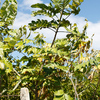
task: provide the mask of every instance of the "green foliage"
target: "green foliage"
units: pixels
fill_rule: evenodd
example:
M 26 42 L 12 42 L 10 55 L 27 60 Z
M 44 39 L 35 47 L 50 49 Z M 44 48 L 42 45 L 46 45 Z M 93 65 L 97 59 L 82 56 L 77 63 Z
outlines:
M 0 26 L 8 27 L 6 26 L 11 25 L 12 25 L 17 13 L 17 1 L 15 0 L 5 0 L 5 1 L 2 6 L 0 10 Z
M 41 29 L 46 28 L 51 29 L 55 34 L 54 38 L 52 42 L 53 43 L 48 43 L 43 39 L 45 38 L 43 34 L 37 34 L 33 39 L 29 39 L 31 33 L 27 33 L 27 27 L 25 24 L 24 26 L 19 28 L 20 29 L 11 29 L 7 27 L 14 24 L 13 23 L 17 13 L 17 4 L 16 0 L 5 0 L 5 1 L 0 10 L 0 79 L 1 77 L 0 84 L 0 94 L 14 94 L 19 95 L 20 89 L 22 87 L 28 87 L 31 94 L 31 99 L 34 100 L 86 100 L 90 100 L 92 99 L 97 100 L 97 98 L 100 98 L 99 94 L 100 94 L 99 88 L 100 88 L 99 82 L 100 80 L 100 51 L 98 50 L 93 50 L 89 51 L 92 45 L 92 37 L 90 40 L 86 34 L 86 32 L 88 25 L 87 20 L 82 32 L 80 32 L 78 28 L 76 23 L 72 24 L 67 18 L 72 14 L 76 15 L 78 14 L 80 10 L 79 5 L 84 1 L 82 0 L 51 0 L 51 3 L 48 5 L 44 4 L 40 4 L 38 3 L 31 6 L 33 8 L 39 8 L 39 10 L 35 11 L 32 12 L 34 17 L 38 15 L 42 15 L 50 17 L 51 19 L 50 21 L 43 19 L 37 19 L 37 21 L 34 21 L 30 22 L 28 26 L 30 30 L 34 33 L 35 33 L 37 29 Z M 60 28 L 62 27 L 64 28 L 66 33 L 68 33 L 65 38 L 59 39 L 56 40 L 56 36 L 58 32 L 60 32 L 59 28 Z M 19 58 L 15 58 L 13 54 L 16 52 L 20 54 L 24 56 L 19 56 Z M 1 97 L 0 98 L 2 100 L 6 100 L 9 98 Z M 15 98 L 11 97 L 10 100 L 18 99 L 17 97 Z
M 65 94 L 63 90 L 59 90 L 55 92 L 54 95 L 55 96 L 53 100 L 73 100 L 73 98 L 72 98 L 67 94 Z

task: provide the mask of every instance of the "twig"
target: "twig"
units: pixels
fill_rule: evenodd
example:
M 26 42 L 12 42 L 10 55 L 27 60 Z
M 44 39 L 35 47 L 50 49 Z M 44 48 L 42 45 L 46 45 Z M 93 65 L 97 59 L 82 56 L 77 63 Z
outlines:
M 65 31 L 57 31 L 60 32 L 70 33 L 73 34 L 71 32 Z
M 13 91 L 18 87 L 22 80 L 20 79 L 13 89 Z
M 50 28 L 48 29 L 52 30 L 54 32 L 56 31 Z
M 10 97 L 21 96 L 19 95 L 9 95 Z M 0 95 L 0 97 L 8 97 L 8 95 L 4 95 Z
M 13 69 L 19 77 L 20 76 L 21 76 L 14 68 Z
M 79 93 L 78 95 L 80 95 L 90 86 L 87 86 L 84 90 Z
M 66 19 L 73 13 L 71 13 L 64 19 Z
M 39 76 L 42 69 L 45 62 L 45 61 L 44 59 L 43 63 L 40 68 L 39 74 Z
M 55 41 L 59 28 L 60 27 L 58 27 L 55 33 L 55 35 L 52 43 L 51 46 L 52 47 Z
M 35 91 L 28 85 L 30 84 L 27 84 L 30 89 L 35 93 Z
M 75 100 L 76 100 L 76 96 L 77 98 L 77 100 L 79 100 L 79 97 L 76 89 L 76 85 L 74 83 L 72 79 L 72 76 L 70 72 L 69 71 L 70 75 L 70 79 L 74 88 L 75 94 Z

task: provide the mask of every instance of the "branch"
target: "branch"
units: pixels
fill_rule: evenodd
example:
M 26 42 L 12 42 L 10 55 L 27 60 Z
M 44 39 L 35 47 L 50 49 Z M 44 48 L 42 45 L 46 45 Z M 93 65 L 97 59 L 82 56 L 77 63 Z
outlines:
M 73 13 L 71 13 L 64 19 L 66 19 Z
M 43 63 L 40 68 L 39 74 L 39 76 L 42 69 L 45 62 L 45 61 L 44 59 Z
M 80 95 L 90 86 L 87 86 L 84 90 L 79 93 L 78 95 Z
M 72 32 L 65 31 L 57 31 L 59 32 L 63 32 L 72 34 L 70 33 Z
M 64 8 L 63 9 L 61 12 L 59 23 L 59 24 L 56 30 L 54 38 L 52 42 L 51 47 L 51 49 L 55 41 L 58 31 L 59 30 L 62 17 Z
M 50 28 L 47 28 L 53 31 L 54 32 L 56 31 Z
M 18 87 L 22 80 L 20 79 L 13 89 L 12 91 L 13 91 Z
M 57 29 L 58 30 L 56 30 L 54 38 L 52 42 L 51 47 L 51 49 L 55 41 L 59 28 L 59 25 Z
M 72 79 L 72 76 L 70 72 L 69 71 L 70 77 L 70 79 L 74 88 L 75 94 L 75 100 L 76 100 L 76 95 L 77 97 L 78 100 L 79 100 L 79 97 L 76 89 L 76 85 L 74 83 Z
M 14 96 L 18 97 L 21 95 L 9 95 L 11 97 L 16 97 Z M 0 95 L 0 97 L 8 97 L 8 95 L 4 95 Z
M 28 85 L 30 84 L 27 84 L 31 91 L 32 90 L 34 94 L 36 92 Z
M 15 71 L 17 75 L 20 76 L 22 76 L 16 71 L 13 67 L 14 73 Z

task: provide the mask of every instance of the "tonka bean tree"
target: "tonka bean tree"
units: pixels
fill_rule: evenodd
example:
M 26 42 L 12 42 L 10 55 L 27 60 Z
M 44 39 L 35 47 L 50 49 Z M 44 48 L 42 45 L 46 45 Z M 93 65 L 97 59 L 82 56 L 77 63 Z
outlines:
M 42 34 L 37 33 L 37 35 L 33 38 L 35 39 L 29 39 L 31 33 L 27 33 L 26 25 L 16 30 L 7 28 L 11 24 L 12 24 L 11 22 L 7 22 L 7 20 L 2 20 L 1 21 L 0 32 L 1 30 L 0 35 L 2 36 L 2 40 L 0 40 L 2 45 L 0 47 L 4 51 L 0 51 L 1 52 L 0 54 L 3 54 L 3 58 L 1 58 L 0 62 L 4 64 L 1 68 L 0 71 L 4 74 L 4 72 L 6 77 L 5 79 L 1 81 L 5 84 L 7 83 L 7 87 L 2 84 L 1 85 L 2 89 L 0 89 L 2 94 L 5 93 L 12 94 L 17 93 L 18 95 L 21 87 L 26 87 L 29 89 L 30 93 L 30 99 L 37 100 L 46 100 L 44 99 L 51 100 L 88 100 L 95 99 L 99 98 L 99 93 L 100 71 L 100 54 L 99 50 L 94 50 L 92 49 L 90 53 L 89 51 L 92 44 L 92 38 L 89 39 L 87 35 L 86 34 L 86 30 L 88 26 L 87 20 L 82 32 L 79 32 L 79 30 L 76 23 L 72 24 L 68 19 L 68 17 L 72 14 L 76 15 L 79 13 L 80 9 L 80 4 L 84 1 L 82 0 L 51 0 L 51 1 L 48 5 L 40 3 L 34 4 L 30 7 L 35 8 L 39 8 L 39 10 L 33 11 L 32 14 L 34 17 L 38 15 L 46 16 L 51 18 L 51 20 L 50 21 L 43 19 L 37 19 L 36 21 L 32 20 L 28 25 L 29 30 L 34 32 L 32 33 L 36 33 L 37 29 L 50 29 L 54 35 L 53 41 L 51 43 L 47 43 L 44 39 L 44 35 Z M 15 14 L 9 13 L 10 15 L 12 14 L 13 18 L 13 19 L 9 18 L 12 22 L 15 18 L 17 11 L 17 2 L 12 0 L 6 0 L 1 8 L 1 12 L 2 14 L 0 15 L 2 19 L 4 18 L 2 15 L 4 11 L 6 11 L 5 18 L 8 19 L 8 16 L 6 13 L 14 10 L 8 9 L 7 11 L 3 7 L 12 3 L 13 6 L 9 5 L 14 9 L 15 13 Z M 12 54 L 12 53 L 16 51 L 24 55 L 20 58 L 14 58 Z M 63 32 L 61 34 L 65 33 L 67 37 L 60 39 L 56 39 L 56 37 L 59 32 Z M 63 26 L 64 30 L 65 31 L 60 31 L 60 30 Z M 27 36 L 23 40 L 22 36 Z M 1 74 L 0 78 L 1 77 L 5 77 Z M 7 98 L 3 98 L 3 100 L 6 99 Z M 17 97 L 16 100 L 18 99 Z

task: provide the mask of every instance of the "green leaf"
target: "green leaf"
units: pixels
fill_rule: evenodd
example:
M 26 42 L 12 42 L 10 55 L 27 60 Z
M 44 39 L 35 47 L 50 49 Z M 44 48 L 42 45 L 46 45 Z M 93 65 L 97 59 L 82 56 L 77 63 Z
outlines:
M 17 14 L 17 1 L 15 0 L 5 0 L 5 1 L 2 6 L 1 9 L 1 22 L 6 22 L 4 23 L 8 25 L 8 26 L 13 24 L 15 18 Z
M 23 69 L 22 74 L 25 74 L 27 72 L 32 73 L 33 69 L 28 69 L 30 68 L 26 69 Z
M 53 20 L 50 21 L 46 20 L 41 19 L 43 20 L 37 19 L 37 21 L 33 21 L 30 23 L 29 24 L 29 29 L 34 31 L 35 30 L 37 29 L 48 28 L 52 26 L 52 27 L 56 28 L 55 24 L 56 26 L 57 24 L 57 22 Z
M 23 48 L 24 44 L 23 46 L 23 41 L 21 41 L 15 45 L 18 49 L 21 48 Z
M 61 9 L 66 8 L 66 7 L 70 2 L 72 0 L 51 0 L 55 6 L 61 8 Z
M 56 96 L 60 96 L 64 94 L 63 90 L 57 90 L 59 91 L 55 91 L 54 94 Z
M 38 3 L 36 4 L 31 5 L 32 8 L 41 8 L 43 10 L 48 8 L 46 5 L 41 3 L 42 4 Z
M 46 67 L 50 67 L 54 69 L 55 68 L 61 69 L 61 70 L 65 72 L 68 71 L 69 67 L 68 69 L 68 66 L 61 66 L 58 64 L 54 63 L 50 63 L 46 65 L 43 66 Z
M 90 63 L 92 66 L 92 63 L 93 65 L 95 60 L 93 59 L 91 59 L 87 61 L 80 64 L 76 65 L 74 70 L 76 71 L 77 69 L 81 70 L 81 68 L 89 65 Z
M 13 67 L 11 62 L 9 62 L 9 60 L 4 57 L 3 58 L 3 62 L 5 66 L 6 72 L 9 73 L 13 70 Z
M 64 94 L 64 95 L 66 99 L 67 100 L 73 100 L 73 99 L 70 95 L 66 94 Z
M 42 10 L 34 11 L 32 13 L 33 16 L 40 15 L 45 15 L 51 17 L 55 16 L 56 14 L 60 12 L 60 9 L 55 9 L 51 3 L 47 6 L 48 5 L 37 3 L 38 4 L 34 4 L 30 7 L 35 8 L 40 8 Z
M 3 42 L 0 42 L 0 48 L 3 48 Z
M 55 91 L 54 94 L 54 99 L 52 100 L 72 100 L 74 99 L 67 94 L 65 94 L 63 90 L 57 90 L 59 91 Z

